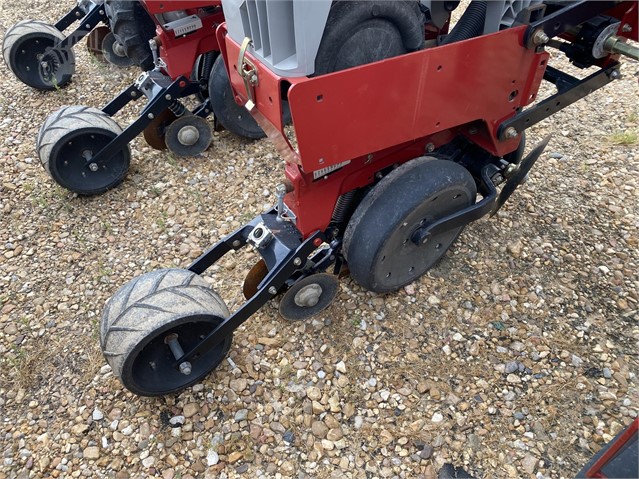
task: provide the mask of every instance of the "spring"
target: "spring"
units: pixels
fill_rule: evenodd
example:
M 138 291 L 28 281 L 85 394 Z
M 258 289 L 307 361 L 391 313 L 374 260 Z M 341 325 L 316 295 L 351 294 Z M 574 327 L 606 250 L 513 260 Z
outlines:
M 168 107 L 168 109 L 172 111 L 176 117 L 181 117 L 186 111 L 186 107 L 178 100 L 174 100 Z
M 355 190 L 354 190 L 340 196 L 337 201 L 332 217 L 332 222 L 337 224 L 341 224 L 345 220 L 353 201 L 355 194 Z

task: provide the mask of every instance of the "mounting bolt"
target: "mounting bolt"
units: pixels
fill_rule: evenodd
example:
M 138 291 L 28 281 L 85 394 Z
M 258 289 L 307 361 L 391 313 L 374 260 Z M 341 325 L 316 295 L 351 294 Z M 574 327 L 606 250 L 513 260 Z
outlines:
M 233 247 L 235 248 L 239 248 L 241 244 L 240 240 L 234 240 L 232 244 Z
M 532 37 L 532 41 L 534 45 L 543 45 L 549 42 L 550 38 L 548 36 L 542 29 L 539 29 L 534 32 Z
M 99 170 L 99 166 L 95 163 L 91 163 L 88 165 L 90 170 L 93 172 L 97 172 Z
M 270 286 L 268 290 L 269 294 L 274 295 L 278 294 L 277 293 L 277 289 L 273 286 Z
M 514 127 L 509 127 L 504 131 L 503 136 L 503 138 L 506 139 L 513 139 L 517 137 L 518 136 L 518 132 L 517 131 Z
M 294 259 L 293 264 L 296 266 L 300 266 L 302 263 L 302 261 L 299 257 Z
M 169 101 L 172 100 L 172 96 L 170 94 L 166 94 L 165 97 L 165 99 Z
M 433 143 L 428 143 L 425 147 L 426 152 L 431 153 L 434 151 L 435 147 Z
M 147 116 L 148 118 L 152 120 L 153 118 L 154 120 L 155 116 L 153 113 L 149 113 Z
M 192 371 L 192 367 L 190 362 L 186 361 L 179 364 L 179 371 L 184 375 L 190 375 Z
M 131 97 L 136 97 L 137 95 L 136 91 L 131 91 L 130 94 Z
M 611 71 L 609 77 L 613 80 L 621 79 L 622 76 L 619 70 L 616 69 Z
M 632 32 L 633 29 L 631 25 L 626 23 L 622 27 L 622 32 L 627 33 Z

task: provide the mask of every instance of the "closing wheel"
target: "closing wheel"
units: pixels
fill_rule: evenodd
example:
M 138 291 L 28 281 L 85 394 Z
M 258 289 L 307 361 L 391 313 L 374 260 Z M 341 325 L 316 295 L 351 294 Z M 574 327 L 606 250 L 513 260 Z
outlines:
M 117 123 L 105 113 L 95 108 L 80 106 L 64 107 L 48 116 L 37 135 L 36 148 L 43 167 L 60 186 L 82 195 L 92 195 L 101 193 L 116 186 L 123 181 L 130 164 L 130 151 L 128 145 L 125 145 L 111 157 L 99 163 L 92 162 L 91 158 L 122 132 Z
M 175 360 L 195 346 L 229 316 L 229 311 L 223 301 L 200 276 L 187 270 L 177 269 L 165 269 L 151 272 L 135 278 L 120 288 L 108 302 L 102 316 L 100 326 L 100 343 L 103 354 L 115 374 L 130 391 L 142 396 L 157 396 L 177 392 L 199 381 L 220 364 L 230 349 L 233 335 L 223 337 L 215 346 L 190 360 L 174 367 Z
M 306 277 L 296 282 L 283 296 L 280 302 L 279 312 L 283 318 L 292 321 L 302 321 L 316 315 L 328 307 L 332 302 L 336 296 L 339 289 L 339 282 L 337 276 L 324 273 L 318 273 Z
M 165 135 L 165 142 L 167 147 L 171 152 L 180 157 L 191 156 L 195 156 L 203 152 L 210 146 L 212 139 L 212 132 L 209 123 L 203 118 L 193 115 L 187 114 L 176 119 L 167 127 Z
M 34 88 L 41 90 L 53 90 L 64 86 L 70 81 L 75 69 L 75 57 L 72 49 L 67 49 L 54 55 L 46 55 L 45 53 L 65 38 L 63 34 L 53 26 L 43 22 L 34 20 L 24 20 L 16 24 L 6 32 L 3 42 L 3 57 L 5 62 L 20 81 Z
M 166 150 L 167 148 L 165 138 L 167 128 L 178 117 L 168 108 L 153 119 L 143 131 L 143 135 L 147 143 L 153 148 L 159 150 Z
M 476 185 L 471 174 L 462 166 L 451 161 L 434 159 L 430 157 L 420 157 L 404 164 L 391 172 L 372 188 L 359 205 L 351 218 L 344 234 L 343 249 L 352 276 L 362 287 L 375 292 L 392 292 L 415 280 L 436 264 L 463 230 L 463 226 L 431 236 L 426 243 L 419 245 L 414 241 L 416 231 L 429 223 L 474 204 L 476 197 Z
M 116 66 L 125 68 L 134 65 L 135 63 L 131 58 L 127 57 L 124 46 L 120 43 L 112 32 L 106 34 L 102 43 L 102 51 L 105 59 L 110 63 Z
M 91 31 L 87 37 L 86 43 L 88 52 L 97 60 L 101 62 L 105 62 L 108 61 L 104 58 L 103 47 L 103 42 L 105 37 L 110 33 L 110 29 L 104 25 L 100 25 L 95 28 Z

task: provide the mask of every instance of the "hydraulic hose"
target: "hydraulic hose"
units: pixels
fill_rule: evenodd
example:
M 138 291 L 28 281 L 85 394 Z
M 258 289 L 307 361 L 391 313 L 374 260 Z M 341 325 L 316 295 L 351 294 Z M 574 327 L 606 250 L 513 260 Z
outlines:
M 479 36 L 483 33 L 488 1 L 472 1 L 462 16 L 449 35 L 442 41 L 441 45 L 445 45 Z

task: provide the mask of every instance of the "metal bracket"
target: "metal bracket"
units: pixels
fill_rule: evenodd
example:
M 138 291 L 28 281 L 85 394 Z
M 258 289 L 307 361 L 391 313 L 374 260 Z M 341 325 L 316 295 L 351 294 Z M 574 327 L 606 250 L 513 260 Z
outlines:
M 559 92 L 553 95 L 534 106 L 519 113 L 502 123 L 498 129 L 498 136 L 501 141 L 508 139 L 506 132 L 513 128 L 515 132 L 519 133 L 545 119 L 609 83 L 618 77 L 619 63 L 613 63 L 607 67 L 592 74 L 584 79 L 580 80 L 548 66 L 543 78 L 556 84 Z
M 247 96 L 250 102 L 255 103 L 254 88 L 259 85 L 259 81 L 255 64 L 246 57 L 246 51 L 249 46 L 253 44 L 252 40 L 247 36 L 242 43 L 238 57 L 238 72 L 243 80 Z
M 562 8 L 538 21 L 531 24 L 527 30 L 524 41 L 527 48 L 532 49 L 540 46 L 540 42 L 535 40 L 541 38 L 542 32 L 549 39 L 560 35 L 590 19 L 614 7 L 619 2 L 613 1 L 593 1 L 583 0 Z
M 490 177 L 491 171 L 490 164 L 484 167 L 481 172 L 482 187 L 485 192 L 483 199 L 479 202 L 447 216 L 439 219 L 416 230 L 411 239 L 417 245 L 424 244 L 431 236 L 460 227 L 477 220 L 488 214 L 492 216 L 498 211 L 522 182 L 532 167 L 543 152 L 551 138 L 550 134 L 530 152 L 510 174 L 508 179 L 498 195 L 494 184 Z

